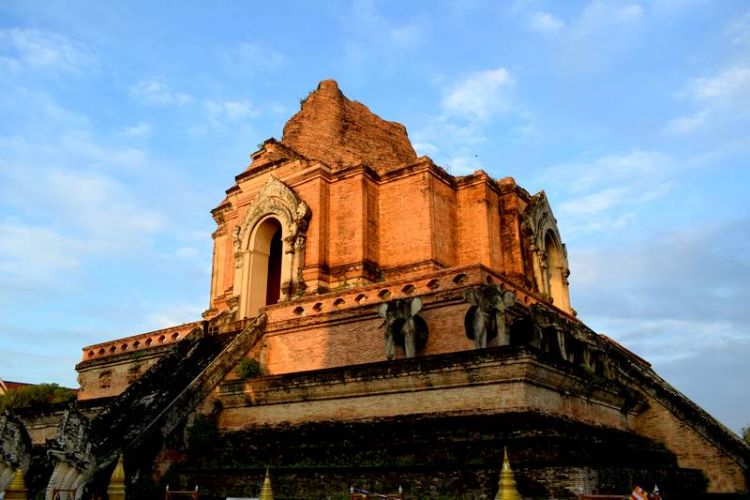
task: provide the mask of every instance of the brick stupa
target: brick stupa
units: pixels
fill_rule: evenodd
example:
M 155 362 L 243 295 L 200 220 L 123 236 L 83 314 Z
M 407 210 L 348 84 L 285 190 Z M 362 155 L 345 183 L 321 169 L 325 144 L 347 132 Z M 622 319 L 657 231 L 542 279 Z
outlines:
M 405 127 L 399 123 L 386 121 L 374 114 L 364 105 L 356 101 L 349 100 L 339 89 L 335 80 L 324 80 L 302 103 L 301 109 L 285 125 L 281 142 L 310 160 L 317 160 L 332 167 L 348 165 L 365 164 L 379 171 L 414 162 L 417 157 L 410 141 Z
M 403 126 L 383 119 L 343 95 L 334 81 L 321 82 L 285 126 L 282 141 L 266 140 L 211 214 L 216 222 L 208 310 L 193 322 L 87 346 L 77 367 L 81 386 L 76 406 L 42 414 L 0 415 L 0 482 L 18 468 L 30 468 L 32 494 L 72 489 L 102 496 L 118 457 L 124 452 L 129 498 L 164 498 L 164 486 L 185 491 L 199 485 L 201 497 L 253 496 L 269 464 L 274 469 L 274 494 L 280 498 L 344 498 L 351 490 L 404 491 L 405 498 L 494 498 L 505 446 L 513 457 L 517 489 L 524 498 L 576 498 L 582 494 L 629 494 L 634 483 L 650 490 L 656 482 L 667 498 L 698 498 L 746 492 L 750 450 L 741 440 L 659 377 L 645 360 L 587 327 L 576 315 L 569 302 L 567 253 L 545 193 L 530 194 L 510 178 L 494 179 L 484 171 L 453 177 L 426 157 L 417 158 Z

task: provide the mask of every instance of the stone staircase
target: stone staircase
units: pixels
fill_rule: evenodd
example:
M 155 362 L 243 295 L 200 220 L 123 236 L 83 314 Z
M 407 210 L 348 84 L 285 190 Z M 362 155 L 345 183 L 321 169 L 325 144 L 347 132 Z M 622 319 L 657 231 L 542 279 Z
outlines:
M 47 498 L 54 489 L 76 489 L 78 498 L 84 487 L 96 476 L 109 469 L 121 453 L 127 450 L 136 450 L 151 438 L 165 438 L 184 420 L 256 343 L 265 330 L 265 315 L 261 315 L 236 335 L 210 335 L 205 333 L 206 327 L 197 328 L 169 351 L 137 381 L 110 403 L 90 421 L 74 407 L 68 410 L 50 447 L 50 454 L 58 460 L 47 490 Z

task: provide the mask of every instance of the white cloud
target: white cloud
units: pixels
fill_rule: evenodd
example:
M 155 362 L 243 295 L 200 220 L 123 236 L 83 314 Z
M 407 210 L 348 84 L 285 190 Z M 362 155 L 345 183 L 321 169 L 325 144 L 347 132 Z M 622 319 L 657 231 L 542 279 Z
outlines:
M 722 70 L 717 76 L 706 78 L 699 78 L 693 81 L 690 85 L 688 91 L 689 96 L 698 101 L 725 102 L 732 104 L 738 104 L 741 99 L 743 103 L 747 103 L 750 98 L 750 67 L 740 66 L 735 66 Z
M 465 175 L 488 167 L 479 156 L 480 146 L 487 141 L 486 130 L 497 125 L 500 120 L 503 124 L 504 135 L 494 137 L 494 141 L 505 141 L 512 142 L 525 141 L 534 136 L 534 115 L 525 110 L 514 98 L 517 82 L 506 68 L 500 67 L 470 73 L 456 79 L 436 78 L 435 82 L 440 88 L 442 95 L 439 114 L 430 119 L 424 127 L 414 130 L 411 136 L 416 150 L 421 154 L 431 155 L 442 166 L 455 175 Z
M 643 15 L 643 7 L 639 4 L 620 4 L 598 0 L 592 0 L 584 9 L 574 23 L 570 23 L 578 36 L 594 33 L 605 33 L 610 29 L 622 26 L 626 26 L 640 19 Z
M 169 327 L 188 322 L 199 320 L 203 311 L 206 309 L 207 305 L 202 303 L 193 304 L 179 303 L 159 305 L 158 311 L 147 314 L 148 322 L 146 328 L 150 330 Z
M 20 173 L 4 175 L 0 191 L 6 203 L 10 204 L 23 219 L 44 221 L 43 229 L 67 234 L 79 241 L 80 245 L 74 248 L 90 251 L 118 251 L 136 246 L 145 238 L 163 228 L 165 223 L 164 217 L 135 198 L 126 185 L 108 176 L 90 172 L 58 168 L 37 169 L 29 166 Z M 30 223 L 26 223 L 26 227 L 35 227 Z
M 708 113 L 704 110 L 691 115 L 678 117 L 669 121 L 663 130 L 668 134 L 673 135 L 682 135 L 691 133 L 700 128 L 706 121 Z
M 347 61 L 356 66 L 377 64 L 383 70 L 393 69 L 424 41 L 424 23 L 419 19 L 414 19 L 397 25 L 378 10 L 378 4 L 372 0 L 356 0 L 351 5 L 351 9 L 340 15 L 341 23 L 348 34 L 343 43 Z
M 228 100 L 222 101 L 206 100 L 205 107 L 212 119 L 219 120 L 225 119 L 232 120 L 236 120 L 252 116 L 256 116 L 260 113 L 249 100 Z
M 623 246 L 620 241 L 613 247 L 588 247 L 571 254 L 573 288 L 584 310 L 597 311 L 596 316 L 583 319 L 634 349 L 649 360 L 669 360 L 699 355 L 705 349 L 725 346 L 738 341 L 750 342 L 750 331 L 747 326 L 750 312 L 745 306 L 745 284 L 750 277 L 750 260 L 741 252 L 733 253 L 724 249 L 750 245 L 750 219 L 731 221 L 711 221 L 707 224 L 664 231 L 654 231 L 653 236 L 637 246 Z
M 126 146 L 120 147 L 105 146 L 96 141 L 88 131 L 75 131 L 64 134 L 60 139 L 60 143 L 56 146 L 80 161 L 92 166 L 104 166 L 111 167 L 116 166 L 131 169 L 145 163 L 146 154 L 140 149 Z
M 222 57 L 226 65 L 234 69 L 256 72 L 261 69 L 267 71 L 277 69 L 285 64 L 285 57 L 280 53 L 272 48 L 260 43 L 248 42 L 241 42 L 223 53 Z
M 658 199 L 669 193 L 673 186 L 672 174 L 674 162 L 670 157 L 660 152 L 636 150 L 622 155 L 608 155 L 585 163 L 557 165 L 544 169 L 538 184 L 554 195 L 559 218 L 565 221 L 568 236 L 583 232 L 588 232 L 625 225 L 632 222 L 647 203 Z
M 566 26 L 564 22 L 548 12 L 540 11 L 532 15 L 530 22 L 530 26 L 537 31 L 555 33 L 564 30 Z
M 16 72 L 23 69 L 29 69 L 55 73 L 86 70 L 90 70 L 95 63 L 95 58 L 83 44 L 77 43 L 61 35 L 38 30 L 13 28 L 0 30 L 0 66 L 9 71 Z
M 597 0 L 591 0 L 577 15 L 573 15 L 568 22 L 561 19 L 550 12 L 538 10 L 530 12 L 531 3 L 515 8 L 528 16 L 528 24 L 532 30 L 544 33 L 555 34 L 566 33 L 568 42 L 585 43 L 593 36 L 605 36 L 611 39 L 614 30 L 622 30 L 629 27 L 633 23 L 644 16 L 644 8 L 639 3 L 625 3 Z
M 715 76 L 695 78 L 679 93 L 679 97 L 689 100 L 698 110 L 692 113 L 672 119 L 663 127 L 666 133 L 674 135 L 686 135 L 701 130 L 705 130 L 725 124 L 747 119 L 750 113 L 746 103 L 750 101 L 750 66 L 740 65 L 732 65 L 721 70 Z
M 132 126 L 126 127 L 122 129 L 122 134 L 127 137 L 136 138 L 143 138 L 151 136 L 153 131 L 153 127 L 151 123 L 141 122 L 137 124 Z
M 185 93 L 173 91 L 168 85 L 157 80 L 143 80 L 130 87 L 129 90 L 131 97 L 144 104 L 158 106 L 183 106 L 192 101 L 192 97 Z
M 447 114 L 473 120 L 486 120 L 495 114 L 509 111 L 512 105 L 511 93 L 515 83 L 509 72 L 504 67 L 490 70 L 475 72 L 451 86 L 442 101 L 442 106 Z
M 639 18 L 643 15 L 643 8 L 638 4 L 630 4 L 615 10 L 614 18 L 622 22 L 627 22 Z
M 31 290 L 62 285 L 66 273 L 79 267 L 81 254 L 87 251 L 85 243 L 60 233 L 50 228 L 23 224 L 17 221 L 0 222 L 0 281 L 3 290 L 0 297 L 6 293 L 12 293 L 16 290 Z
M 750 44 L 750 10 L 743 15 L 739 16 L 732 21 L 728 28 L 728 33 L 733 45 L 746 45 Z

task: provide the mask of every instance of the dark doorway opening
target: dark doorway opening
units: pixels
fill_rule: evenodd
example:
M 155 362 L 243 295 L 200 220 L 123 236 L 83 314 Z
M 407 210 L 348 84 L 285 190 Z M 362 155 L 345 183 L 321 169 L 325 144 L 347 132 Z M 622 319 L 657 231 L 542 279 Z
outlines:
M 281 280 L 282 248 L 281 230 L 280 226 L 275 232 L 271 240 L 269 257 L 268 262 L 267 283 L 266 290 L 266 305 L 276 304 L 279 300 L 280 296 Z

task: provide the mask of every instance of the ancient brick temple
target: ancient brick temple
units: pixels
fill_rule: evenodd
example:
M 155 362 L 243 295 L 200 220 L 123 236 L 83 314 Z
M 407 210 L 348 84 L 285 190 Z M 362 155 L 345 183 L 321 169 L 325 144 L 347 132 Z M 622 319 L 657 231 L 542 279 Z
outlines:
M 52 415 L 6 415 L 0 423 L 5 452 L 0 458 L 0 482 L 13 468 L 26 468 L 29 481 L 50 498 L 59 490 L 92 497 L 103 490 L 118 456 L 124 454 L 129 498 L 160 498 L 165 484 L 185 489 L 198 484 L 205 498 L 255 495 L 269 464 L 277 498 L 348 498 L 349 486 L 384 491 L 403 489 L 406 498 L 493 498 L 505 448 L 509 450 L 520 492 L 527 498 L 574 498 L 581 494 L 628 493 L 636 483 L 648 488 L 657 483 L 667 498 L 731 497 L 747 491 L 750 449 L 732 433 L 660 378 L 644 360 L 582 324 L 569 304 L 567 253 L 544 191 L 531 196 L 511 178 L 494 179 L 482 171 L 455 178 L 426 157 L 417 157 L 402 125 L 382 120 L 363 105 L 345 98 L 334 81 L 324 81 L 303 101 L 300 111 L 287 122 L 281 140 L 267 139 L 212 213 L 216 222 L 209 309 L 195 322 L 85 347 L 78 367 L 80 387 L 78 404 Z

